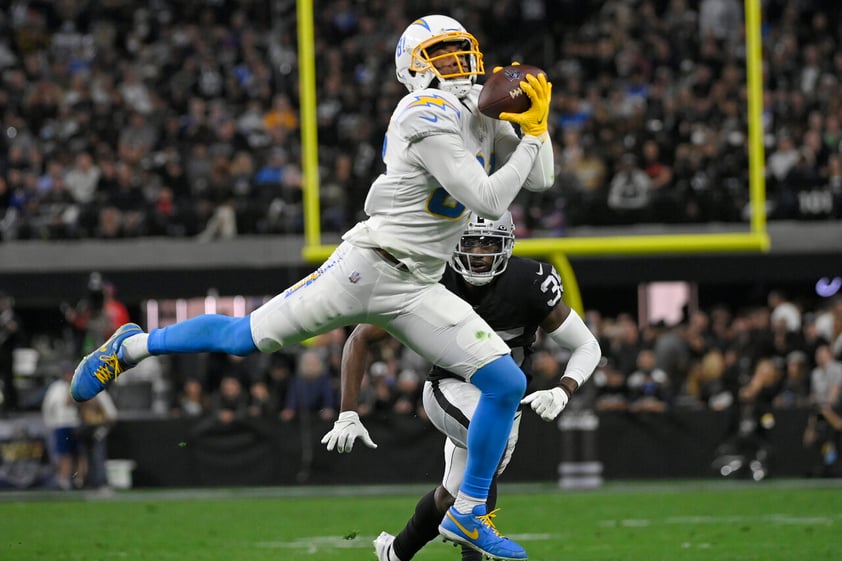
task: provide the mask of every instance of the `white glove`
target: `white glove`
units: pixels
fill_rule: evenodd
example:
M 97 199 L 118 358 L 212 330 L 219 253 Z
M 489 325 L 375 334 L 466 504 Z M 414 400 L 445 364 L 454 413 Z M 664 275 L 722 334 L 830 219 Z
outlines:
M 354 411 L 345 411 L 340 414 L 333 427 L 330 431 L 323 436 L 321 443 L 326 445 L 327 451 L 333 451 L 335 447 L 339 453 L 346 453 L 351 452 L 356 439 L 360 438 L 365 445 L 371 448 L 377 448 L 377 444 L 374 443 L 367 430 L 360 421 L 358 414 Z
M 556 387 L 551 389 L 537 391 L 532 393 L 521 400 L 521 404 L 529 404 L 535 413 L 539 415 L 544 421 L 552 421 L 561 413 L 567 404 L 569 399 L 568 395 L 561 387 Z

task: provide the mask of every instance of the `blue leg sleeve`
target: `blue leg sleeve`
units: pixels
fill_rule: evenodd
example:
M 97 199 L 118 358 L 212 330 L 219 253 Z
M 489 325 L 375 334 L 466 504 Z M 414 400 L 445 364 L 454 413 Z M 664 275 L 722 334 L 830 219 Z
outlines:
M 472 497 L 485 500 L 497 468 L 506 446 L 512 427 L 515 413 L 526 389 L 526 377 L 510 356 L 506 355 L 476 371 L 470 381 L 482 391 L 477 407 L 469 425 L 467 438 L 468 448 L 467 465 L 460 490 Z
M 238 318 L 221 315 L 202 315 L 150 332 L 148 340 L 148 348 L 151 354 L 156 355 L 182 353 L 221 352 L 242 356 L 254 353 L 258 350 L 252 338 L 249 317 Z

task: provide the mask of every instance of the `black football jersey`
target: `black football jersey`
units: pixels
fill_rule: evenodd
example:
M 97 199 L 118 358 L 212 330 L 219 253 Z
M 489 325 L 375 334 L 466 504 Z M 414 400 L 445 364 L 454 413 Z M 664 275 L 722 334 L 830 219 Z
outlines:
M 536 330 L 561 299 L 563 290 L 559 275 L 551 265 L 535 260 L 513 256 L 509 260 L 506 270 L 485 286 L 469 286 L 455 270 L 448 266 L 440 282 L 450 290 L 472 305 L 474 309 L 512 349 L 512 355 L 518 365 L 522 365 L 531 352 L 536 339 Z M 434 367 L 429 375 L 431 380 L 454 376 L 441 368 Z

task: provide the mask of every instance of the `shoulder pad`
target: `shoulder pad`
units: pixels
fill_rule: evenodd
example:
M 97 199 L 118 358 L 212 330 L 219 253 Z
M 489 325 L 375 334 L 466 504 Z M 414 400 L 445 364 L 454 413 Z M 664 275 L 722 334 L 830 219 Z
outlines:
M 403 136 L 410 142 L 419 140 L 425 137 L 440 134 L 460 134 L 464 108 L 456 97 L 451 94 L 435 89 L 427 89 L 411 93 L 403 98 L 396 109 L 394 120 Z
M 556 270 L 551 264 L 542 261 L 516 256 L 510 258 L 507 270 L 511 269 L 513 274 L 518 275 L 522 280 L 530 279 L 536 285 L 542 284 L 548 277 L 552 277 L 558 284 L 559 288 L 563 293 L 563 287 L 561 283 L 560 276 Z

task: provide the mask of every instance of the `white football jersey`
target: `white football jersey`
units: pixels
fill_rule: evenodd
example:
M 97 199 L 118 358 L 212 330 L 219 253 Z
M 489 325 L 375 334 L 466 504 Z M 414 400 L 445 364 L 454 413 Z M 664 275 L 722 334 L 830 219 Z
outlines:
M 400 101 L 392 115 L 384 141 L 383 154 L 386 170 L 372 185 L 365 203 L 365 212 L 370 218 L 358 224 L 342 237 L 360 247 L 382 247 L 407 265 L 415 275 L 433 282 L 439 279 L 466 226 L 470 210 L 452 195 L 429 171 L 441 162 L 428 162 L 411 149 L 414 144 L 424 138 L 440 135 L 462 138 L 458 144 L 472 157 L 469 162 L 463 154 L 441 154 L 441 158 L 464 158 L 462 165 L 451 172 L 474 177 L 480 166 L 485 176 L 492 173 L 499 162 L 505 162 L 520 142 L 510 123 L 483 116 L 477 109 L 477 101 L 481 86 L 477 85 L 463 100 L 437 89 L 426 89 L 408 94 Z

